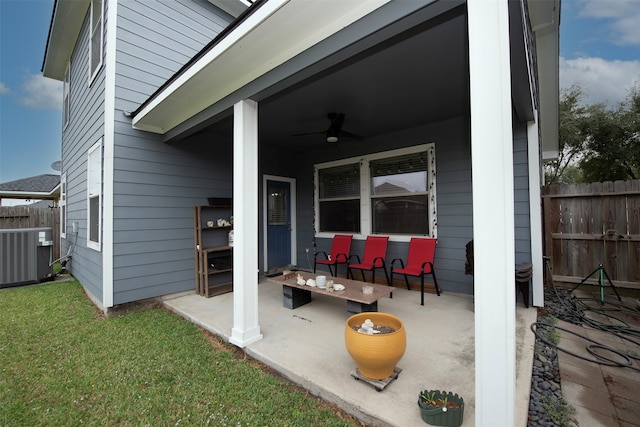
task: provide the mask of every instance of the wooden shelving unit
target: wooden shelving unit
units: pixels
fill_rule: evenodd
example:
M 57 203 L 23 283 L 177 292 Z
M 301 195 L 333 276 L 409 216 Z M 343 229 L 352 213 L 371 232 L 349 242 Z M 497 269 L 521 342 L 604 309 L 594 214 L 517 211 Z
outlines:
M 209 297 L 233 291 L 233 248 L 228 245 L 229 232 L 233 229 L 232 225 L 218 226 L 218 219 L 229 221 L 232 215 L 232 199 L 215 199 L 211 205 L 194 207 L 194 250 L 196 285 L 196 292 L 201 296 Z

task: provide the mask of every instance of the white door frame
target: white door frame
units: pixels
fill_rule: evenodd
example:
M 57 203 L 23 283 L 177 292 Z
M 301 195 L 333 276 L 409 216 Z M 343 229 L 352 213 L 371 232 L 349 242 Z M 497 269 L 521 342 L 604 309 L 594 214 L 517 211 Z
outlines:
M 296 179 L 292 178 L 265 174 L 262 181 L 263 191 L 263 202 L 262 207 L 263 215 L 263 267 L 266 272 L 269 268 L 268 263 L 267 208 L 267 180 L 275 181 L 286 182 L 290 184 L 290 198 L 291 206 L 290 211 L 291 219 L 291 258 L 290 263 L 293 265 L 297 265 L 297 223 L 296 208 L 297 204 L 296 199 Z

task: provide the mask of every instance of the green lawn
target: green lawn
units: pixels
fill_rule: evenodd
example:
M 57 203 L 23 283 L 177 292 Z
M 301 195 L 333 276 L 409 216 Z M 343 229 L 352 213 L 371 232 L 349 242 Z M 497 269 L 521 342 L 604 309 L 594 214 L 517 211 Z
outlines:
M 204 425 L 223 426 L 340 426 L 359 425 L 356 421 L 266 370 L 226 343 L 162 308 L 155 308 L 105 319 L 85 296 L 78 282 L 73 280 L 0 290 L 0 426 L 73 426 L 86 425 L 151 426 Z

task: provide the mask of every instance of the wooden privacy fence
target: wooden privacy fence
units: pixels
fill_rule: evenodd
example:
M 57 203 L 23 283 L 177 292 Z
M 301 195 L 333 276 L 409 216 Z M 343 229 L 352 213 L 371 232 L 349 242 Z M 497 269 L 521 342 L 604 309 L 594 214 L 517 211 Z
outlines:
M 53 229 L 53 242 L 52 255 L 54 261 L 60 258 L 60 219 L 59 208 L 36 208 L 28 206 L 17 206 L 13 207 L 0 207 L 0 229 L 12 229 L 35 228 L 49 227 Z
M 592 274 L 601 264 L 615 286 L 640 289 L 640 180 L 568 185 L 555 185 L 547 186 L 542 188 L 545 244 L 546 255 L 550 257 L 555 281 L 578 283 L 588 277 L 587 283 L 598 283 L 599 272 Z

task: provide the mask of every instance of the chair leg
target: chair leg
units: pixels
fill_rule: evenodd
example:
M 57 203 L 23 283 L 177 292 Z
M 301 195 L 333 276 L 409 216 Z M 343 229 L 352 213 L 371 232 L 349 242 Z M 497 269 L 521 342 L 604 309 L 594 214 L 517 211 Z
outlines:
M 440 296 L 440 291 L 437 282 L 435 272 L 432 266 L 431 271 L 431 272 L 434 282 L 434 283 L 436 290 L 438 296 Z
M 385 266 L 383 266 L 383 270 L 385 274 L 386 282 L 387 280 L 387 285 L 390 286 L 391 284 L 390 279 Z
M 405 273 L 404 277 L 406 285 L 408 290 L 410 290 L 410 286 L 409 284 L 407 275 Z
M 360 272 L 361 270 L 362 280 L 364 282 L 366 282 L 366 279 L 364 274 L 364 270 L 361 269 Z

